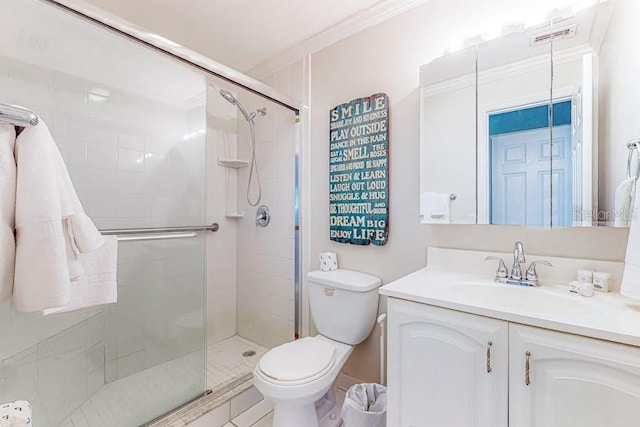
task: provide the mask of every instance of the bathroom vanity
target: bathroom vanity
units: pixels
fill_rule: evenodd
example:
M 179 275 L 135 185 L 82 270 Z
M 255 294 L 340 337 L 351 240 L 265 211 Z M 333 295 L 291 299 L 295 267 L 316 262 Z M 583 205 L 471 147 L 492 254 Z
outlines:
M 592 298 L 569 294 L 567 284 L 575 269 L 589 267 L 612 272 L 618 284 L 623 263 L 615 263 L 541 257 L 557 266 L 540 271 L 541 287 L 531 288 L 493 283 L 492 264 L 488 267 L 482 261 L 487 253 L 430 248 L 426 268 L 382 287 L 380 293 L 388 297 L 388 426 L 502 427 L 629 427 L 640 423 L 640 305 L 616 293 L 598 293 Z M 507 263 L 511 255 L 499 254 Z

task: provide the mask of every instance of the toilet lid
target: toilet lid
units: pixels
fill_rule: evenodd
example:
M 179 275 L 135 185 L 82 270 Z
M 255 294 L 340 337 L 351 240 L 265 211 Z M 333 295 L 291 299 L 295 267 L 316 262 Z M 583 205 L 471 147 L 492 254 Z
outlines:
M 307 337 L 288 343 L 279 346 L 267 352 L 261 359 L 259 363 L 259 368 L 262 373 L 269 377 L 278 381 L 287 382 L 298 382 L 302 380 L 311 380 L 325 373 L 334 365 L 336 349 L 333 345 L 324 341 L 311 337 Z

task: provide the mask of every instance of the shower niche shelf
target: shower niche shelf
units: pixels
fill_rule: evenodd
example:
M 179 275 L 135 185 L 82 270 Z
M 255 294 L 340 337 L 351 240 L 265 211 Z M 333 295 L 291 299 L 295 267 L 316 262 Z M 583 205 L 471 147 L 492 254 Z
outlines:
M 244 218 L 245 215 L 244 212 L 228 212 L 224 214 L 226 218 L 235 219 L 239 219 Z
M 222 158 L 218 158 L 218 165 L 224 167 L 237 169 L 240 168 L 248 167 L 249 166 L 249 162 L 248 160 L 238 159 Z

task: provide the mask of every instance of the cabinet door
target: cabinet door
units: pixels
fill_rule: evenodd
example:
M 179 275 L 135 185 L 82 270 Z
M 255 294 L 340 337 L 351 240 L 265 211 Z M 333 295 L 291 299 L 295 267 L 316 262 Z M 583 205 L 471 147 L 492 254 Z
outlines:
M 508 326 L 506 322 L 416 303 L 391 298 L 389 302 L 388 319 L 388 426 L 397 427 L 506 427 L 508 418 Z
M 628 427 L 640 425 L 640 349 L 632 347 L 573 335 L 510 324 L 510 394 L 509 399 L 510 427 Z

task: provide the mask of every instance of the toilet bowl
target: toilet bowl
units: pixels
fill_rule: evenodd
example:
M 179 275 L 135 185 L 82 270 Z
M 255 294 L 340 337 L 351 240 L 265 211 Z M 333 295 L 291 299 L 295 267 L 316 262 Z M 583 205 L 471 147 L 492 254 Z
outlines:
M 379 279 L 368 274 L 346 270 L 327 272 L 314 271 L 308 274 L 309 298 L 312 317 L 319 332 L 317 336 L 304 338 L 273 348 L 262 357 L 253 372 L 254 384 L 267 400 L 274 404 L 274 416 L 273 427 L 336 427 L 341 424 L 340 409 L 335 400 L 334 385 L 338 375 L 355 347 L 370 335 L 377 313 Z
M 282 351 L 272 355 L 273 359 L 267 358 L 268 354 L 258 363 L 254 371 L 254 385 L 263 395 L 268 400 L 274 404 L 274 418 L 273 427 L 295 426 L 304 427 L 326 427 L 339 425 L 339 417 L 334 416 L 332 421 L 331 415 L 335 415 L 335 401 L 332 388 L 339 373 L 353 350 L 353 346 L 334 341 L 321 335 L 314 337 L 304 338 L 276 348 Z M 332 406 L 326 408 L 324 412 L 331 413 L 321 419 L 316 409 L 316 404 L 323 396 L 326 404 Z M 302 360 L 305 366 L 291 367 Z

